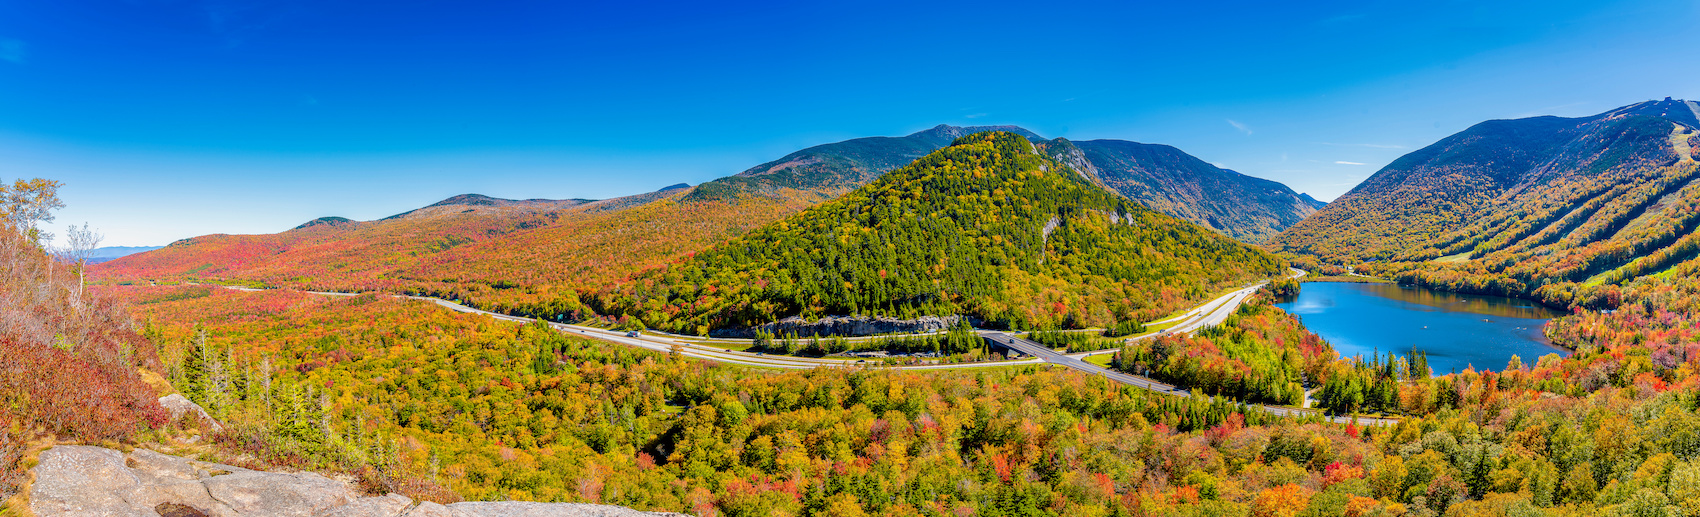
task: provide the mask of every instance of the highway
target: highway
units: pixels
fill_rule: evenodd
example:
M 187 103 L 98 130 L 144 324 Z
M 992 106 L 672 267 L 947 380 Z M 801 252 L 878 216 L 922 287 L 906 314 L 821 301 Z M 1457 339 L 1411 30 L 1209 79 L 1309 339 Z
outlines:
M 550 322 L 548 326 L 569 334 L 664 353 L 676 353 L 684 357 L 752 367 L 801 370 L 825 367 L 834 368 L 883 367 L 876 361 L 770 355 L 731 349 L 730 344 L 746 348 L 750 340 L 712 339 L 652 332 L 640 333 L 635 337 L 623 332 L 593 327 Z M 1116 353 L 1118 348 L 1070 354 L 1059 353 L 1041 344 L 998 331 L 976 330 L 982 338 L 1023 354 L 1026 358 L 972 363 L 940 363 L 890 366 L 885 368 L 917 370 L 966 369 L 1050 363 L 1138 388 L 1175 396 L 1194 396 L 1190 391 L 1144 377 L 1110 370 L 1084 361 L 1089 356 Z M 1229 292 L 1179 315 L 1149 324 L 1177 323 L 1162 331 L 1128 339 L 1127 342 L 1154 338 L 1164 335 L 1193 332 L 1199 329 L 1222 324 L 1247 299 L 1268 282 L 1264 281 Z M 404 295 L 393 296 L 428 301 L 452 311 L 484 315 L 498 320 L 531 324 L 535 319 L 488 312 L 439 298 Z M 1283 416 L 1298 416 L 1319 413 L 1311 410 L 1274 406 L 1259 406 L 1266 411 Z M 1355 419 L 1360 425 L 1390 425 L 1397 420 L 1366 418 Z M 307 291 L 312 294 L 332 296 L 356 296 L 352 293 Z M 1342 423 L 1353 421 L 1353 417 L 1329 417 L 1331 421 Z M 1307 272 L 1293 268 L 1291 278 L 1300 278 Z M 220 286 L 241 291 L 259 291 L 253 288 Z M 717 347 L 713 344 L 725 344 L 729 347 Z
M 1094 375 L 1127 385 L 1163 394 L 1184 397 L 1195 396 L 1192 392 L 1148 378 L 1111 370 L 1086 362 L 1078 357 L 1059 353 L 1042 344 L 1000 332 L 981 332 L 982 336 L 1000 345 L 1029 356 L 1041 359 L 1048 363 L 1060 365 L 1090 375 Z M 1280 416 L 1291 417 L 1322 415 L 1318 411 L 1278 406 L 1250 405 Z M 1363 417 L 1333 416 L 1326 419 L 1336 423 L 1356 423 L 1362 425 L 1394 425 L 1398 420 Z

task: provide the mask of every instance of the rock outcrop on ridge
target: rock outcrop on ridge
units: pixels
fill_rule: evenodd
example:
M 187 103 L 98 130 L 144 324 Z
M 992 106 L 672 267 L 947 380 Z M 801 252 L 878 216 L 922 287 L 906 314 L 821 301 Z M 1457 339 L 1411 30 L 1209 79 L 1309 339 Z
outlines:
M 845 316 L 827 317 L 811 322 L 796 315 L 779 321 L 746 328 L 717 329 L 711 333 L 711 337 L 742 338 L 753 338 L 759 330 L 774 336 L 793 334 L 803 337 L 822 336 L 865 336 L 900 333 L 929 333 L 946 331 L 956 326 L 961 320 L 962 316 L 926 316 L 908 320 L 885 317 Z
M 43 452 L 33 472 L 35 480 L 29 496 L 30 511 L 37 517 L 215 517 L 238 516 L 329 517 L 632 517 L 677 516 L 682 514 L 641 512 L 623 507 L 572 503 L 466 502 L 445 505 L 428 502 L 419 503 L 398 494 L 363 498 L 343 482 L 313 473 L 274 473 L 188 459 L 139 448 L 127 454 L 116 450 L 89 446 L 58 446 Z

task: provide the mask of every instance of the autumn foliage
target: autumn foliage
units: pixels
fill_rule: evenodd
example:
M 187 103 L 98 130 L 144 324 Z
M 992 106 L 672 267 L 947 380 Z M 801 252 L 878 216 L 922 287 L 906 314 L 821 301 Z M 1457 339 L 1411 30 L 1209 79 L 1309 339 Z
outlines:
M 967 314 L 992 324 L 1032 328 L 1075 328 L 1147 321 L 1207 297 L 1221 288 L 1284 272 L 1284 263 L 1267 253 L 1113 195 L 1045 155 L 1035 144 L 1009 132 L 971 134 L 855 191 L 719 245 L 665 268 L 597 293 L 591 300 L 600 313 L 633 315 L 652 327 L 691 333 L 763 323 L 791 316 L 863 315 L 899 317 Z
M 125 440 L 165 423 L 167 413 L 157 404 L 155 390 L 142 381 L 138 369 L 157 370 L 162 366 L 152 345 L 135 332 L 128 313 L 108 297 L 90 294 L 78 297 L 78 278 L 67 264 L 53 262 L 36 244 L 14 231 L 0 228 L 0 425 L 0 494 L 3 499 L 17 488 L 21 442 L 42 433 L 73 441 Z

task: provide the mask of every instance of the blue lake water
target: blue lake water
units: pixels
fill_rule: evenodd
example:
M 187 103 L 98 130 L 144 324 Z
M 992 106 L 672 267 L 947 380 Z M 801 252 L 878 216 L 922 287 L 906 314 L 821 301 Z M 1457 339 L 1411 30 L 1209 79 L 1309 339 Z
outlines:
M 1305 326 L 1328 342 L 1343 356 L 1371 356 L 1376 350 L 1406 355 L 1414 348 L 1426 352 L 1432 372 L 1443 375 L 1472 365 L 1478 369 L 1503 370 L 1514 354 L 1530 366 L 1540 357 L 1552 353 L 1567 355 L 1567 351 L 1551 345 L 1541 332 L 1546 320 L 1563 314 L 1530 301 L 1490 296 L 1465 295 L 1390 284 L 1318 282 L 1304 283 L 1297 298 L 1277 306 L 1301 318 Z

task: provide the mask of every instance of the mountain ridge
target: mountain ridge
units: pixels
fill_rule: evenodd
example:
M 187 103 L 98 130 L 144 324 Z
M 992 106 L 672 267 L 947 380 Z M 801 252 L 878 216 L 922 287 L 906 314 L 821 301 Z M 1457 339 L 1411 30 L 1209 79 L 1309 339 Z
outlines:
M 1362 271 L 1412 284 L 1458 291 L 1526 297 L 1557 307 L 1613 308 L 1634 290 L 1663 289 L 1660 278 L 1693 266 L 1700 243 L 1700 164 L 1693 158 L 1700 136 L 1687 100 L 1642 102 L 1585 118 L 1542 117 L 1484 122 L 1401 158 L 1308 219 L 1286 230 L 1272 243 L 1277 249 L 1337 264 L 1357 264 Z
M 91 270 L 102 278 L 118 281 L 168 280 L 225 282 L 338 291 L 377 290 L 437 295 L 480 303 L 483 308 L 536 315 L 584 312 L 579 295 L 626 280 L 845 193 L 964 135 L 995 129 L 1009 129 L 1031 144 L 1063 145 L 1012 126 L 939 126 L 898 137 L 871 137 L 809 147 L 731 176 L 691 187 L 674 185 L 654 192 L 604 200 L 507 200 L 474 194 L 459 195 L 381 220 L 313 226 L 266 236 L 207 235 L 180 240 L 167 248 L 120 259 Z M 1209 173 L 1259 185 L 1264 181 L 1213 168 Z M 1289 212 L 1307 210 L 1283 185 Z M 1167 202 L 1171 205 L 1204 198 L 1193 193 Z M 1191 220 L 1211 226 L 1210 218 L 1194 213 Z M 1220 212 L 1216 213 L 1216 227 L 1229 217 Z
M 964 314 L 995 325 L 1046 328 L 1110 325 L 1151 320 L 1220 288 L 1285 271 L 1279 259 L 1195 224 L 1157 212 L 1111 192 L 1044 152 L 1067 141 L 1036 143 L 1012 132 L 974 132 L 831 202 L 821 204 L 697 254 L 680 263 L 635 279 L 624 288 L 597 295 L 598 313 L 640 317 L 644 324 L 679 332 L 708 333 L 723 328 L 763 324 L 794 316 L 856 315 L 907 318 Z
M 1475 211 L 1500 195 L 1511 195 L 1537 188 L 1541 182 L 1583 166 L 1599 168 L 1615 166 L 1620 157 L 1602 155 L 1625 133 L 1594 134 L 1634 124 L 1634 118 L 1653 119 L 1642 112 L 1678 112 L 1677 119 L 1655 118 L 1692 128 L 1693 113 L 1684 100 L 1642 102 L 1589 117 L 1566 118 L 1549 116 L 1483 122 L 1399 158 L 1305 220 L 1284 231 L 1271 245 L 1283 251 L 1320 256 L 1335 261 L 1387 260 L 1463 226 Z

